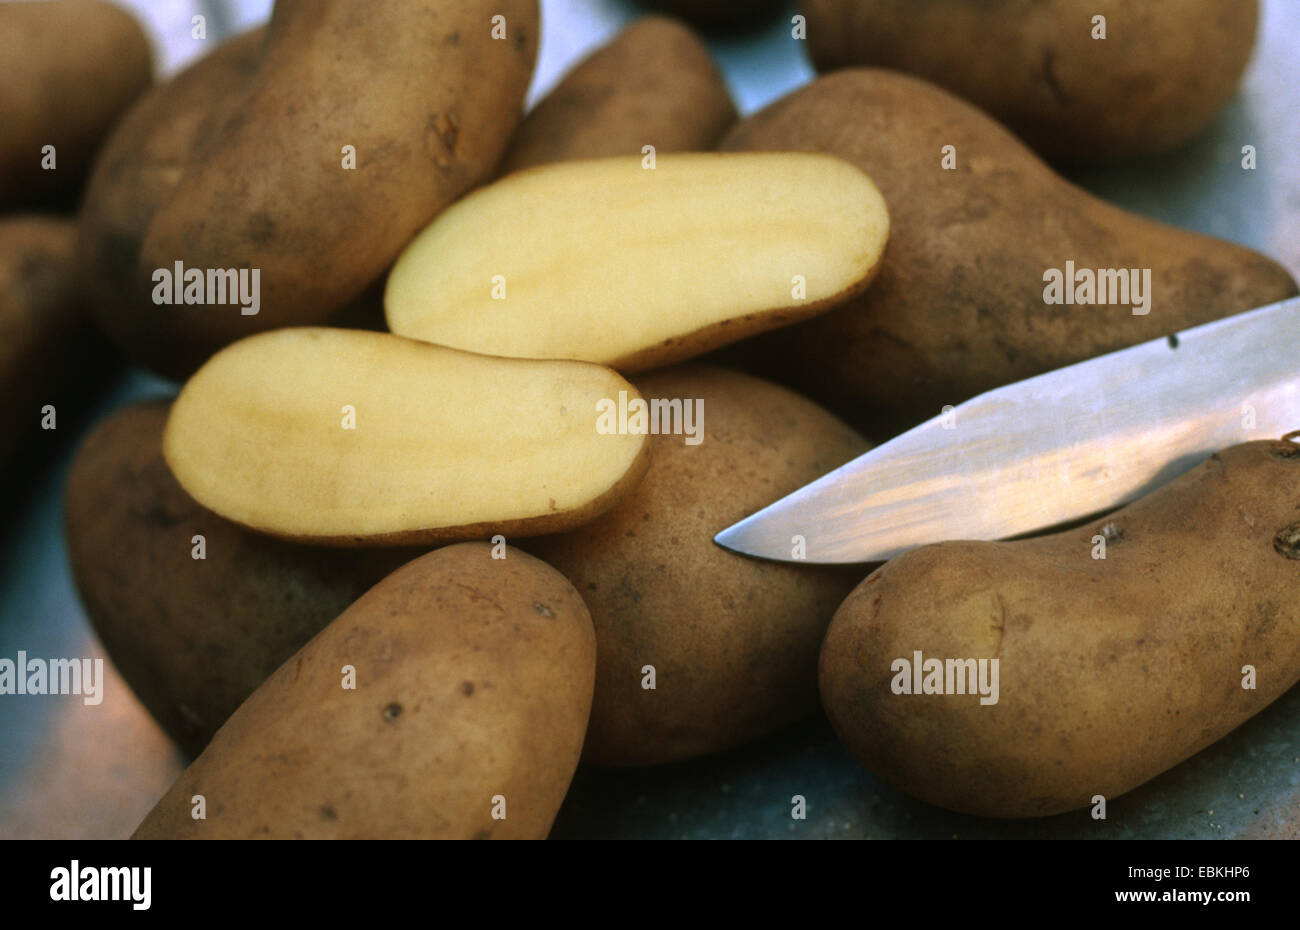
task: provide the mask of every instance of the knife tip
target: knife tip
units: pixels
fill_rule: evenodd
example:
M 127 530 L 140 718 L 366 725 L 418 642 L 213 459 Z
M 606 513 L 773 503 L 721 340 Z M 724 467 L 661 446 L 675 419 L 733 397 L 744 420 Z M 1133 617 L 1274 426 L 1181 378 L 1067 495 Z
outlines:
M 763 561 L 782 562 L 790 561 L 789 557 L 781 552 L 773 551 L 770 545 L 766 545 L 762 533 L 754 533 L 754 528 L 748 524 L 755 518 L 751 516 L 717 533 L 713 538 L 715 544 L 728 551 L 744 557 Z
M 770 559 L 772 555 L 755 547 L 754 535 L 750 530 L 749 524 L 755 517 L 751 515 L 717 533 L 713 538 L 715 544 L 728 551 L 746 557 L 760 559 Z
M 717 533 L 713 538 L 714 543 L 727 550 L 741 554 L 750 554 L 740 546 L 739 539 L 740 534 L 738 531 L 740 524 L 735 524 Z

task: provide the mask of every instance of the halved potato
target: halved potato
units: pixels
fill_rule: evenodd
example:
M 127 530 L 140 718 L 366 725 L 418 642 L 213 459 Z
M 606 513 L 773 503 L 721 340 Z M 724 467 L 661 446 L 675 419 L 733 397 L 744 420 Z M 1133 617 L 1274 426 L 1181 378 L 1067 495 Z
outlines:
M 403 252 L 388 278 L 384 308 L 393 333 L 472 351 L 515 357 L 577 359 L 602 363 L 630 372 L 674 362 L 826 310 L 866 287 L 876 270 L 888 236 L 889 218 L 884 201 L 870 178 L 844 160 L 813 153 L 747 153 L 661 156 L 652 170 L 639 158 L 611 158 L 551 165 L 516 173 L 476 192 L 442 213 Z
M 181 485 L 200 503 L 229 520 L 281 538 L 332 545 L 404 545 L 495 535 L 526 535 L 574 527 L 605 511 L 636 485 L 648 464 L 646 436 L 597 432 L 598 401 L 640 396 L 612 370 L 585 363 L 492 358 L 378 333 L 324 328 L 289 328 L 245 338 L 217 354 L 188 381 L 172 408 L 164 436 L 164 457 Z

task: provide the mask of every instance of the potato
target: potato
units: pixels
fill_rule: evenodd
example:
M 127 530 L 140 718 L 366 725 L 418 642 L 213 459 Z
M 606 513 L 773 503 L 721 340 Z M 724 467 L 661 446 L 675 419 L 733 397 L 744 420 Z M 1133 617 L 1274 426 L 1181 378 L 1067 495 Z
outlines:
M 9 206 L 15 201 L 51 196 L 53 189 L 73 193 L 80 187 L 97 148 L 119 117 L 152 81 L 152 52 L 140 24 L 121 7 L 101 0 L 49 0 L 45 2 L 0 2 L 0 61 L 7 63 L 0 93 L 0 205 Z M 53 146 L 53 167 L 47 167 L 45 146 Z
M 160 205 L 173 198 L 183 177 L 182 169 L 203 140 L 239 110 L 245 89 L 258 67 L 267 30 L 259 28 L 232 38 L 154 92 L 130 112 L 97 161 L 95 176 L 79 218 L 79 248 L 87 257 L 83 288 L 103 327 L 114 334 L 116 343 L 134 346 L 139 360 L 147 344 L 153 346 L 145 362 L 155 369 L 181 378 L 191 372 L 200 359 L 177 359 L 171 337 L 158 338 L 154 320 L 141 317 L 123 297 L 134 287 L 140 239 Z M 325 315 L 330 325 L 383 329 L 382 280 L 377 280 L 360 297 Z
M 591 700 L 595 657 L 590 617 L 577 592 L 556 570 L 515 550 L 496 560 L 487 544 L 459 544 L 424 555 L 383 580 L 309 642 L 246 701 L 142 823 L 134 838 L 379 838 L 394 839 L 545 838 L 578 763 Z M 206 821 L 191 818 L 192 797 L 202 794 L 206 801 Z M 356 687 L 346 688 L 349 669 Z
M 503 162 L 501 174 L 555 162 L 623 155 L 641 156 L 644 145 L 653 145 L 657 154 L 711 150 L 738 116 L 725 84 L 702 41 L 688 28 L 665 17 L 646 17 L 629 26 L 612 41 L 581 62 L 522 122 Z
M 524 547 L 553 565 L 574 583 L 591 610 L 597 638 L 597 684 L 584 759 L 601 765 L 639 765 L 669 762 L 721 751 L 779 729 L 816 708 L 816 655 L 831 614 L 860 577 L 860 570 L 770 563 L 741 556 L 715 545 L 714 534 L 867 450 L 864 440 L 825 411 L 777 386 L 735 372 L 694 365 L 652 373 L 636 381 L 644 397 L 683 400 L 688 412 L 703 404 L 696 445 L 688 433 L 655 435 L 651 469 L 627 501 L 578 531 L 523 542 Z M 649 665 L 654 667 L 655 689 L 643 688 Z
M 883 200 L 869 178 L 841 159 L 795 154 L 755 155 L 678 154 L 657 158 L 652 171 L 637 156 L 555 164 L 513 175 L 481 189 L 443 213 L 404 250 L 389 278 L 383 302 L 393 333 L 472 351 L 513 357 L 581 359 L 634 372 L 679 361 L 740 338 L 815 315 L 863 290 L 873 277 L 888 236 L 889 217 Z
M 191 755 L 197 755 L 236 708 L 291 655 L 384 576 L 421 553 L 410 549 L 355 552 L 293 545 L 242 529 L 203 509 L 180 488 L 162 458 L 162 436 L 170 403 L 160 400 L 126 407 L 100 424 L 79 450 L 69 473 L 65 494 L 67 544 L 74 579 L 92 624 L 120 672 L 163 729 Z
M 0 469 L 26 444 L 57 439 L 61 401 L 68 397 L 70 387 L 106 366 L 103 348 L 84 315 L 76 286 L 80 267 L 74 223 L 63 218 L 31 215 L 0 219 Z M 54 407 L 54 430 L 42 430 L 46 405 Z
M 861 64 L 911 72 L 964 97 L 1005 123 L 1045 157 L 1064 160 L 1107 160 L 1148 156 L 1174 148 L 1205 128 L 1234 94 L 1253 48 L 1258 12 L 1257 0 L 1186 0 L 1176 3 L 1153 3 L 1148 0 L 984 0 L 803 0 L 809 51 L 821 71 Z M 1096 16 L 1105 16 L 1104 39 L 1099 37 Z M 973 52 L 977 46 L 993 53 Z
M 266 30 L 257 29 L 228 40 L 180 74 L 157 87 L 127 113 L 98 156 L 78 218 L 79 249 L 84 257 L 83 288 L 99 325 L 119 346 L 128 348 L 135 360 L 176 378 L 186 375 L 201 359 L 181 352 L 187 329 L 210 324 L 185 305 L 141 309 L 152 304 L 150 279 L 141 280 L 137 265 L 142 240 L 155 213 L 179 192 L 186 165 L 203 141 L 238 111 L 247 85 L 257 69 Z M 214 308 L 198 308 L 208 315 L 223 312 Z M 156 316 L 163 309 L 170 314 Z
M 538 29 L 536 0 L 414 0 L 404 3 L 363 0 L 279 0 L 261 47 L 252 36 L 220 51 L 225 60 L 203 63 L 143 100 L 115 135 L 97 168 L 85 208 L 87 249 L 107 300 L 96 302 L 101 323 L 141 363 L 174 377 L 184 377 L 218 348 L 252 333 L 285 326 L 323 322 L 385 272 L 403 245 L 444 207 L 492 174 L 521 116 L 522 100 L 531 75 Z M 208 284 L 198 304 L 168 303 L 158 271 L 176 272 L 189 271 L 245 270 L 258 273 L 258 303 L 237 301 Z M 135 184 L 153 193 L 145 204 L 120 206 Z M 504 17 L 505 39 L 493 39 L 493 17 Z
M 1278 697 L 1300 678 L 1300 609 L 1292 595 L 1300 581 L 1300 444 L 1260 440 L 1231 448 L 1128 507 L 1076 530 L 1014 542 L 946 542 L 911 551 L 870 574 L 837 611 L 821 651 L 820 686 L 825 709 L 842 739 L 872 771 L 911 795 L 952 810 L 986 816 L 1042 816 L 1092 804 L 1095 794 L 1112 800 L 1213 743 Z M 948 693 L 916 692 L 912 671 L 917 653 L 927 660 L 998 659 L 998 692 L 955 694 L 958 676 Z M 1254 669 L 1254 686 L 1242 685 L 1249 665 Z M 994 666 L 984 665 L 988 684 Z
M 888 435 L 988 389 L 1297 294 L 1296 284 L 1282 266 L 1246 248 L 1163 225 L 1110 206 L 1058 177 L 993 120 L 931 84 L 895 73 L 857 68 L 826 76 L 737 125 L 722 145 L 730 150 L 815 150 L 846 158 L 873 176 L 890 206 L 893 230 L 877 281 L 866 294 L 840 308 L 746 349 L 745 366 L 804 390 L 870 434 Z M 1065 305 L 1044 302 L 1049 270 L 1067 271 L 1069 261 L 1075 269 L 1150 269 L 1144 315 L 1131 294 L 1127 303 Z M 955 147 L 955 170 L 943 170 L 944 145 Z
M 170 413 L 163 440 L 165 459 L 181 485 L 202 505 L 235 523 L 290 540 L 348 546 L 410 545 L 497 535 L 529 535 L 579 526 L 611 507 L 637 484 L 647 465 L 647 436 L 600 430 L 600 403 L 638 397 L 633 387 L 612 371 L 587 363 L 493 358 L 372 332 L 299 327 L 252 336 L 220 352 L 186 383 Z

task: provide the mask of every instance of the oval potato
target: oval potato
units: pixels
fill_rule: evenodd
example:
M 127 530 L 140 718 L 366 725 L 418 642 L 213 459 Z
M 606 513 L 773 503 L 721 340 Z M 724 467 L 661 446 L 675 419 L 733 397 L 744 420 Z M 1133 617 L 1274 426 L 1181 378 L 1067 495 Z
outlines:
M 1140 0 L 980 0 L 803 0 L 809 50 L 819 70 L 866 65 L 911 72 L 967 99 L 1000 120 L 1046 157 L 1062 160 L 1113 160 L 1154 155 L 1180 145 L 1208 125 L 1234 94 L 1252 52 L 1258 15 L 1257 0 L 1182 0 L 1173 4 Z M 997 54 L 971 53 L 974 42 Z
M 691 421 L 702 441 L 688 445 L 688 433 L 655 435 L 651 469 L 628 499 L 600 519 L 571 533 L 524 541 L 523 545 L 567 575 L 588 603 L 596 630 L 598 662 L 595 697 L 584 759 L 602 765 L 653 765 L 718 752 L 775 731 L 816 708 L 816 656 L 830 616 L 860 576 L 860 570 L 771 563 L 734 554 L 713 543 L 714 534 L 868 450 L 865 441 L 833 416 L 780 387 L 738 373 L 702 366 L 688 366 L 647 374 L 635 382 L 648 400 L 683 401 L 687 413 L 702 401 L 704 419 Z M 653 667 L 655 688 L 644 688 L 648 666 Z
M 119 118 L 152 81 L 152 50 L 143 30 L 134 17 L 118 5 L 100 0 L 42 0 L 42 2 L 0 2 L 0 61 L 7 63 L 0 91 L 0 204 L 53 195 L 52 187 L 71 194 L 80 189 L 96 150 Z M 46 146 L 53 146 L 53 168 L 46 164 Z
M 58 429 L 41 429 L 47 406 L 52 407 L 57 428 L 60 411 L 66 415 L 73 383 L 88 385 L 93 377 L 106 368 L 110 355 L 85 314 L 77 287 L 81 263 L 76 247 L 76 226 L 68 219 L 52 216 L 22 215 L 0 218 L 0 470 L 10 463 L 22 447 L 58 441 Z
M 871 435 L 889 436 L 983 391 L 1297 294 L 1296 283 L 1279 263 L 1241 246 L 1160 224 L 1107 204 L 1057 176 L 1017 139 L 984 114 L 932 84 L 893 72 L 852 68 L 823 77 L 736 125 L 721 146 L 729 150 L 825 151 L 851 161 L 874 178 L 891 209 L 891 240 L 870 290 L 833 311 L 745 347 L 745 367 L 802 390 Z M 1064 274 L 1069 261 L 1074 269 L 1136 270 L 1146 305 L 1116 288 L 1105 304 L 1046 304 L 1045 276 L 1052 268 Z M 947 145 L 953 146 L 953 170 L 943 170 Z
M 102 324 L 134 359 L 173 377 L 185 377 L 218 348 L 252 333 L 287 326 L 326 322 L 385 272 L 405 243 L 437 213 L 473 186 L 491 176 L 519 121 L 535 55 L 538 26 L 537 0 L 414 0 L 402 3 L 361 0 L 279 0 L 261 45 L 248 36 L 229 52 L 228 64 L 192 68 L 186 85 L 147 96 L 111 142 L 112 154 L 95 171 L 133 179 L 161 194 L 123 220 L 110 216 L 89 230 L 100 279 L 109 283 L 113 299 L 95 304 Z M 168 303 L 159 271 L 174 273 L 178 262 L 182 271 L 248 270 L 252 302 L 206 288 L 204 304 Z M 97 198 L 120 200 L 108 178 L 95 178 L 85 209 L 97 216 L 108 211 Z M 148 155 L 166 151 L 175 157 L 150 161 Z M 493 38 L 493 28 L 504 28 L 505 39 Z
M 592 694 L 595 647 L 589 614 L 574 588 L 554 568 L 515 550 L 496 560 L 489 545 L 465 543 L 430 552 L 384 579 L 301 649 L 240 707 L 138 828 L 137 839 L 364 838 L 405 839 L 545 838 L 579 760 Z M 206 821 L 190 817 L 195 794 L 206 799 Z M 355 672 L 355 689 L 344 688 L 349 668 Z
M 666 17 L 648 17 L 638 20 L 576 66 L 523 120 L 498 173 L 502 174 L 560 161 L 631 155 L 642 157 L 644 145 L 653 145 L 656 154 L 711 150 L 738 116 L 730 94 L 705 45 L 688 27 Z
M 1091 805 L 1096 794 L 1111 800 L 1205 748 L 1257 713 L 1300 679 L 1300 609 L 1292 595 L 1300 581 L 1300 444 L 1263 440 L 1231 448 L 1135 503 L 1084 527 L 1040 538 L 1008 542 L 950 542 L 914 549 L 870 574 L 837 611 L 821 651 L 820 688 L 827 715 L 845 743 L 874 773 L 917 798 L 963 813 L 1001 817 L 1043 816 Z M 949 694 L 915 691 L 917 652 L 926 660 L 952 661 L 997 659 L 997 688 L 978 695 L 967 674 L 954 674 Z M 1255 687 L 1242 687 L 1247 665 L 1255 669 Z M 992 664 L 985 664 L 984 683 L 992 685 Z
M 104 332 L 138 362 L 173 377 L 183 377 L 199 360 L 177 356 L 183 334 L 169 334 L 168 327 L 181 321 L 155 315 L 159 309 L 170 309 L 191 317 L 188 325 L 206 325 L 183 307 L 140 309 L 141 304 L 151 301 L 152 280 L 140 281 L 137 267 L 141 244 L 153 215 L 179 192 L 186 165 L 204 140 L 236 112 L 260 60 L 266 29 L 261 27 L 231 38 L 166 82 L 154 88 L 126 113 L 96 158 L 78 218 L 79 250 L 84 257 L 83 284 L 88 307 Z
M 65 492 L 66 536 L 73 577 L 92 624 L 124 679 L 164 730 L 191 756 L 197 755 L 237 707 L 289 657 L 383 577 L 422 553 L 412 549 L 352 551 L 295 545 L 243 529 L 204 509 L 181 488 L 163 461 L 162 438 L 170 403 L 159 399 L 126 407 L 101 423 L 80 448 L 69 472 Z

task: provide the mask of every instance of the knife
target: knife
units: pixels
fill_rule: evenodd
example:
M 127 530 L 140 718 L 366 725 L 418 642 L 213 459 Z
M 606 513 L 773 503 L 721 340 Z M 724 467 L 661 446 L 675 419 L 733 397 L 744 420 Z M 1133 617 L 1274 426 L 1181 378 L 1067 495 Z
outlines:
M 828 564 L 884 561 L 920 545 L 951 539 L 994 540 L 1047 528 L 1103 512 L 1140 497 L 1230 445 L 1249 440 L 1275 438 L 1300 427 L 1300 298 L 1288 299 L 983 393 L 904 433 L 715 535 L 715 542 L 731 551 L 772 560 Z

